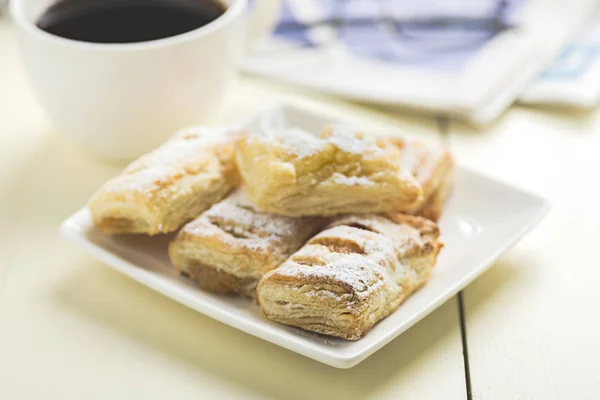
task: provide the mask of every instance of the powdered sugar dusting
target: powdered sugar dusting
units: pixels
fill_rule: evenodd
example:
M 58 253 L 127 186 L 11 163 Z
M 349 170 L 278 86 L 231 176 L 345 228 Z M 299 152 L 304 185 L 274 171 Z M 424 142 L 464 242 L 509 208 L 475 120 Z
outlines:
M 389 284 L 388 279 L 395 269 L 397 261 L 394 244 L 391 239 L 381 234 L 346 226 L 335 226 L 322 232 L 309 241 L 305 246 L 288 259 L 281 267 L 276 270 L 277 275 L 310 280 L 318 280 L 340 285 L 346 285 L 354 295 L 365 297 L 385 284 Z M 339 246 L 344 247 L 344 244 L 351 245 L 347 249 L 360 249 L 360 252 L 339 251 Z
M 276 243 L 280 246 L 287 246 L 297 241 L 299 245 L 291 251 L 294 251 L 307 239 L 313 228 L 318 222 L 317 218 L 306 217 L 302 218 L 288 217 L 264 213 L 257 210 L 247 199 L 242 189 L 235 192 L 226 199 L 216 204 L 203 214 L 195 221 L 185 226 L 183 230 L 194 235 L 207 235 L 204 231 L 207 225 L 213 226 L 232 235 L 231 239 L 232 243 L 237 238 L 237 245 L 244 241 L 244 246 L 251 249 L 263 248 L 270 243 Z
M 334 261 L 330 262 L 327 266 L 309 266 L 290 263 L 286 262 L 277 270 L 277 274 L 302 279 L 312 280 L 314 279 L 332 281 L 338 284 L 348 285 L 352 290 L 353 294 L 361 296 L 368 296 L 370 292 L 375 290 L 382 285 L 381 277 L 375 272 L 379 269 L 377 265 L 365 258 L 355 254 L 347 254 Z
M 283 132 L 280 138 L 280 142 L 299 158 L 309 157 L 323 150 L 324 143 L 320 140 L 304 130 L 297 128 L 293 128 Z
M 285 237 L 293 235 L 301 220 L 297 218 L 287 217 L 259 212 L 242 207 L 237 204 L 235 199 L 228 199 L 212 207 L 207 213 L 207 217 L 230 222 L 231 224 L 247 231 L 252 230 L 256 236 L 270 236 Z
M 323 149 L 323 142 L 309 132 L 296 126 L 291 126 L 287 120 L 283 110 L 278 109 L 268 114 L 259 121 L 259 129 L 249 137 L 248 141 L 259 140 L 265 142 L 275 143 L 283 146 L 290 153 L 300 158 L 310 157 Z
M 366 215 L 351 215 L 340 217 L 332 224 L 335 227 L 348 228 L 346 226 L 361 225 L 372 231 L 381 233 L 385 237 L 389 239 L 389 245 L 392 246 L 398 257 L 402 257 L 416 246 L 420 247 L 424 245 L 424 241 L 419 230 L 408 224 L 397 224 L 382 216 L 378 215 L 364 214 Z M 325 232 L 331 231 L 335 228 L 331 228 Z M 358 235 L 352 233 L 353 237 Z
M 256 140 L 278 144 L 285 148 L 287 152 L 301 158 L 309 157 L 316 154 L 324 149 L 328 145 L 332 145 L 345 152 L 355 154 L 371 154 L 381 151 L 376 142 L 375 138 L 368 135 L 362 135 L 353 127 L 346 125 L 334 125 L 326 130 L 324 134 L 318 137 L 319 132 L 309 132 L 299 127 L 290 126 L 283 113 L 275 113 L 266 117 L 260 121 L 260 129 L 256 131 L 248 138 L 249 142 Z
M 258 140 L 269 143 L 277 144 L 284 147 L 287 152 L 294 155 L 299 158 L 309 157 L 323 150 L 324 142 L 306 131 L 299 128 L 285 128 L 287 129 L 263 131 L 265 133 L 258 135 L 253 135 L 249 137 L 248 141 Z
M 331 128 L 330 135 L 327 139 L 327 141 L 345 152 L 357 154 L 376 153 L 382 150 L 377 146 L 375 138 L 369 135 L 358 135 L 359 132 L 353 127 L 346 125 L 333 125 Z
M 275 275 L 310 281 L 316 281 L 325 285 L 342 285 L 342 291 L 364 298 L 383 286 L 390 291 L 402 290 L 398 285 L 410 268 L 404 265 L 407 250 L 416 246 L 423 247 L 423 242 L 415 239 L 415 229 L 404 224 L 397 224 L 383 217 L 374 215 L 372 216 L 348 216 L 340 218 L 340 225 L 335 225 L 317 235 L 276 270 Z M 367 226 L 375 224 L 380 230 L 375 231 L 349 226 L 356 223 Z M 322 291 L 314 292 L 320 296 Z
M 418 143 L 407 142 L 402 150 L 401 165 L 403 171 L 407 171 L 413 174 L 419 167 L 422 161 L 424 150 Z
M 353 247 L 360 249 L 362 253 L 369 255 L 379 252 L 393 253 L 394 249 L 394 243 L 387 237 L 379 233 L 364 230 L 350 226 L 338 225 L 330 228 L 316 235 L 310 242 L 317 244 L 336 243 L 339 245 L 353 245 Z
M 186 172 L 187 166 L 197 165 L 204 155 L 206 150 L 213 146 L 231 141 L 237 137 L 235 133 L 223 127 L 192 127 L 180 131 L 174 134 L 171 139 L 155 150 L 139 158 L 126 167 L 122 174 L 105 185 L 105 191 L 118 191 L 129 190 L 143 192 L 170 181 L 176 176 Z
M 353 186 L 366 186 L 375 184 L 368 177 L 364 176 L 361 177 L 357 176 L 347 176 L 337 172 L 332 175 L 331 179 L 334 183 L 342 185 Z

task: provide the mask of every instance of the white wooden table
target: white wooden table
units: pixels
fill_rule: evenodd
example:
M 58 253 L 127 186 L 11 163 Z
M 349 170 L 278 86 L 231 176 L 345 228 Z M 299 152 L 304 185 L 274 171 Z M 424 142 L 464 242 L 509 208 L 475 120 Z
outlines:
M 591 399 L 600 397 L 600 263 L 595 253 L 600 244 L 600 217 L 596 210 L 600 201 L 600 113 L 586 114 L 513 109 L 489 131 L 477 132 L 453 122 L 446 138 L 460 162 L 550 198 L 553 211 L 539 227 L 464 291 L 462 303 L 455 297 L 362 364 L 350 370 L 336 370 L 237 331 L 190 310 L 101 265 L 86 254 L 59 239 L 56 232 L 59 222 L 83 204 L 101 183 L 119 171 L 118 167 L 101 164 L 55 133 L 31 93 L 18 60 L 13 32 L 5 20 L 0 23 L 0 399 L 361 399 L 366 398 L 389 399 Z M 224 119 L 253 108 L 260 102 L 282 98 L 321 104 L 334 110 L 362 115 L 367 119 L 393 122 L 407 131 L 434 140 L 441 140 L 435 121 L 386 113 L 360 106 L 305 93 L 245 78 Z

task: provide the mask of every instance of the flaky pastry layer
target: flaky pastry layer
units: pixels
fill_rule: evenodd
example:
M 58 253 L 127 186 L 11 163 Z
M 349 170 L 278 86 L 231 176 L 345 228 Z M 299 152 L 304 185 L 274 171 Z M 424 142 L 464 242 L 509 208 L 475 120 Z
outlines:
M 447 170 L 436 189 L 426 199 L 424 203 L 414 214 L 434 221 L 438 221 L 442 214 L 445 206 L 452 191 L 454 182 L 453 169 Z
M 431 148 L 420 142 L 416 141 L 412 141 L 396 140 L 394 144 L 400 148 L 403 154 L 401 160 L 403 170 L 410 171 L 411 174 L 423 189 L 423 197 L 421 201 L 414 205 L 409 207 L 393 210 L 395 211 L 422 216 L 431 220 L 437 221 L 441 215 L 446 201 L 449 196 L 453 186 L 454 162 L 450 152 Z
M 143 233 L 152 235 L 174 231 L 220 200 L 233 188 L 239 185 L 240 180 L 235 163 L 235 134 L 215 130 L 198 128 L 181 131 L 160 147 L 134 161 L 117 177 L 109 181 L 93 196 L 88 205 L 95 225 L 106 233 Z
M 419 288 L 428 280 L 442 245 L 439 239 L 439 231 L 436 224 L 423 218 L 396 213 L 385 215 L 351 215 L 338 218 L 325 230 L 310 240 L 278 268 L 267 273 L 259 283 L 257 294 L 262 311 L 271 320 L 311 331 L 357 341 L 376 323 L 390 314 L 412 293 Z
M 201 288 L 218 293 L 235 293 L 254 298 L 257 283 L 264 273 L 279 266 L 283 261 L 302 246 L 308 238 L 320 230 L 326 223 L 325 219 L 314 217 L 305 217 L 297 218 L 268 214 L 258 211 L 246 198 L 243 190 L 238 190 L 230 196 L 214 206 L 193 221 L 184 226 L 170 245 L 169 252 L 173 265 L 179 270 L 196 281 Z
M 263 211 L 291 216 L 314 215 L 332 215 L 346 213 L 370 213 L 401 210 L 416 210 L 424 200 L 424 189 L 410 168 L 403 166 L 404 158 L 413 156 L 398 139 L 380 139 L 343 127 L 334 127 L 325 131 L 318 139 L 303 131 L 278 135 L 253 135 L 238 143 L 237 164 L 248 191 L 248 198 Z

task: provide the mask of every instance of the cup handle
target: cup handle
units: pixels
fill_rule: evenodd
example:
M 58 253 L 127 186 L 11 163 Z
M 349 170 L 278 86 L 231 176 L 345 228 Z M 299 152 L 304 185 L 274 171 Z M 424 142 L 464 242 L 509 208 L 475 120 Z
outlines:
M 253 9 L 248 14 L 248 29 L 248 37 L 246 46 L 248 50 L 260 39 L 269 34 L 273 28 L 276 22 L 281 4 L 281 0 L 254 0 Z

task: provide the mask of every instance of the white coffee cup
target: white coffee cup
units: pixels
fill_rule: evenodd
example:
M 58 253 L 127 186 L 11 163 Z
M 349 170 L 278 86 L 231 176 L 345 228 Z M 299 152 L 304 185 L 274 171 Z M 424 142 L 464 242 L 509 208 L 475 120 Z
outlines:
M 113 159 L 132 159 L 158 146 L 175 131 L 186 126 L 211 122 L 228 96 L 234 96 L 231 90 L 237 74 L 239 63 L 250 38 L 255 38 L 267 33 L 273 26 L 278 8 L 278 0 L 256 0 L 252 10 L 248 11 L 247 0 L 224 0 L 227 10 L 215 21 L 187 33 L 152 41 L 121 44 L 91 43 L 67 39 L 47 33 L 36 26 L 36 20 L 55 0 L 11 0 L 11 14 L 17 28 L 23 61 L 33 87 L 40 101 L 60 131 L 93 153 Z

